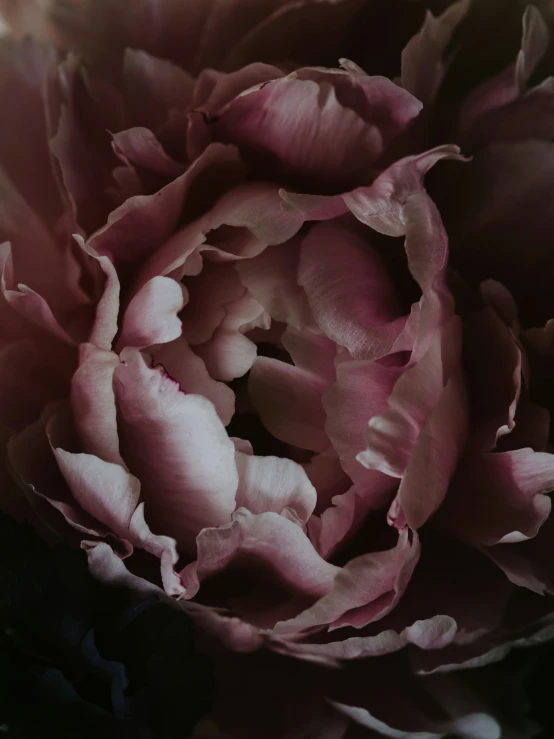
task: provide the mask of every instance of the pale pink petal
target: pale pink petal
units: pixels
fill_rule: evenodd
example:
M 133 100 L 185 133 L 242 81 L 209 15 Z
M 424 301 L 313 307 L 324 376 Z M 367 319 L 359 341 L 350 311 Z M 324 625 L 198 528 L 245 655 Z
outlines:
M 167 275 L 181 269 L 192 253 L 209 239 L 212 248 L 228 258 L 241 258 L 246 245 L 247 257 L 260 252 L 265 246 L 285 242 L 297 232 L 304 220 L 301 213 L 283 209 L 278 187 L 271 183 L 255 182 L 240 185 L 231 189 L 205 214 L 180 230 L 161 247 L 152 253 L 137 277 L 137 287 L 155 275 Z M 232 156 L 233 147 L 225 147 L 225 153 L 227 170 L 238 162 L 237 155 Z M 211 151 L 212 160 L 214 151 L 219 152 L 213 145 L 208 148 L 198 162 L 203 162 Z M 222 189 L 220 182 L 216 193 L 221 193 Z
M 121 332 L 118 342 L 120 349 L 128 346 L 141 348 L 160 343 L 167 343 L 181 336 L 182 328 L 178 315 L 186 302 L 186 293 L 181 284 L 170 278 L 160 276 L 154 278 L 144 285 L 132 299 L 125 310 Z
M 228 425 L 234 413 L 235 399 L 232 389 L 222 382 L 216 381 L 209 372 L 203 359 L 194 352 L 182 337 L 172 342 L 158 346 L 150 347 L 148 351 L 152 355 L 155 364 L 160 364 L 171 378 L 175 380 L 185 392 L 203 396 L 213 403 L 215 409 L 223 424 Z
M 274 512 L 263 513 L 255 515 L 243 508 L 234 513 L 232 523 L 220 528 L 208 528 L 201 532 L 197 539 L 198 549 L 197 576 L 200 581 L 223 570 L 236 558 L 246 556 L 268 568 L 268 574 L 297 593 L 314 598 L 319 598 L 331 589 L 338 569 L 319 557 L 306 536 L 297 524 Z
M 103 523 L 119 537 L 145 549 L 160 559 L 165 591 L 172 595 L 180 595 L 183 591 L 178 575 L 172 570 L 178 559 L 175 541 L 165 536 L 154 536 L 144 520 L 142 503 L 139 507 L 140 481 L 118 465 L 106 462 L 92 455 L 84 454 L 73 454 L 57 447 L 54 451 L 59 466 L 77 501 L 84 509 L 97 520 Z
M 402 60 L 401 81 L 402 87 L 410 92 L 426 106 L 433 103 L 439 88 L 443 80 L 446 69 L 444 57 L 451 40 L 453 34 L 467 12 L 469 4 L 468 0 L 461 0 L 452 5 L 439 16 L 435 17 L 427 10 L 424 24 L 419 32 L 409 41 L 402 53 Z
M 74 414 L 75 423 L 79 432 L 84 451 L 99 457 L 105 461 L 125 466 L 120 454 L 113 381 L 114 372 L 120 361 L 116 354 L 99 349 L 91 344 L 82 344 L 80 350 L 79 366 L 71 380 L 71 404 Z
M 519 449 L 514 451 L 473 455 L 464 460 L 453 482 L 445 503 L 439 513 L 441 524 L 451 533 L 472 543 L 491 545 L 501 542 L 518 542 L 535 536 L 549 515 L 552 502 L 547 494 L 554 489 L 554 459 L 552 455 L 527 449 Z
M 313 228 L 302 243 L 298 279 L 299 284 L 304 288 L 313 314 L 318 326 L 330 339 L 347 348 L 354 357 L 363 358 L 372 352 L 376 330 L 397 318 L 399 313 L 393 288 L 381 260 L 371 245 L 352 232 L 334 225 L 321 224 Z
M 277 625 L 274 632 L 278 634 L 287 634 L 319 626 L 331 626 L 337 628 L 343 625 L 352 625 L 359 628 L 382 617 L 394 607 L 408 583 L 419 556 L 419 543 L 416 534 L 406 529 L 399 534 L 397 546 L 392 549 L 361 556 L 352 560 L 337 572 L 331 589 L 312 606 L 295 618 Z
M 281 513 L 285 508 L 291 508 L 302 522 L 306 522 L 312 513 L 317 501 L 317 493 L 302 467 L 292 460 L 270 456 L 256 456 L 237 452 L 236 459 L 239 481 L 236 498 L 237 507 L 243 507 L 255 514 L 269 512 Z
M 352 637 L 342 640 L 319 644 L 299 643 L 288 641 L 283 643 L 283 651 L 296 657 L 305 658 L 312 655 L 322 658 L 338 661 L 371 657 L 378 657 L 398 651 L 411 644 L 421 649 L 441 649 L 450 644 L 456 635 L 457 629 L 456 621 L 449 616 L 437 615 L 430 618 L 419 620 L 399 631 L 388 629 L 374 636 Z
M 252 366 L 248 386 L 250 397 L 265 427 L 277 438 L 292 445 L 318 452 L 326 450 L 329 446 L 329 440 L 324 430 L 325 418 L 322 402 L 322 395 L 329 382 L 314 373 L 275 359 L 260 356 Z
M 256 344 L 239 332 L 229 332 L 221 329 L 207 343 L 195 346 L 195 351 L 203 360 L 212 378 L 224 382 L 229 382 L 236 378 L 244 376 L 250 370 L 257 356 Z
M 260 255 L 239 263 L 236 268 L 242 283 L 261 304 L 273 320 L 279 321 L 295 327 L 301 327 L 313 324 L 313 319 L 305 292 L 297 281 L 297 277 L 300 254 L 300 238 L 295 238 L 283 244 L 266 248 Z
M 175 538 L 180 546 L 189 551 L 195 549 L 195 537 L 202 528 L 226 523 L 235 507 L 235 496 L 238 482 L 234 445 L 227 435 L 211 401 L 198 395 L 189 395 L 158 367 L 149 368 L 140 354 L 132 350 L 125 350 L 123 357 L 124 363 L 115 370 L 114 387 L 125 453 L 130 468 L 140 479 L 151 525 Z

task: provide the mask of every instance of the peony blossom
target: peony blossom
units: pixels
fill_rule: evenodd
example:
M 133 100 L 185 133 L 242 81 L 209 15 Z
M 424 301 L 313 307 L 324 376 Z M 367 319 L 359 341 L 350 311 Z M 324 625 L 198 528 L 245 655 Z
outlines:
M 0 91 L 5 102 L 0 143 L 0 418 L 6 440 L 4 508 L 29 519 L 46 538 L 58 537 L 86 550 L 91 572 L 101 580 L 166 593 L 230 651 L 244 654 L 245 686 L 256 675 L 280 675 L 277 694 L 255 698 L 259 709 L 221 710 L 229 736 L 323 736 L 323 725 L 336 725 L 336 735 L 416 737 L 500 738 L 504 720 L 471 669 L 498 661 L 513 648 L 546 639 L 553 634 L 550 493 L 554 488 L 550 425 L 554 311 L 549 197 L 554 173 L 554 88 L 548 71 L 548 17 L 522 2 L 518 17 L 520 40 L 491 62 L 490 76 L 468 75 L 470 90 L 461 85 L 473 32 L 488 28 L 477 6 L 463 0 L 426 12 L 423 1 L 378 7 L 360 0 L 219 2 L 93 0 L 89 3 L 54 3 L 41 28 L 55 28 L 57 48 L 41 41 L 5 39 L 0 48 Z M 399 33 L 384 50 L 380 35 L 395 22 Z

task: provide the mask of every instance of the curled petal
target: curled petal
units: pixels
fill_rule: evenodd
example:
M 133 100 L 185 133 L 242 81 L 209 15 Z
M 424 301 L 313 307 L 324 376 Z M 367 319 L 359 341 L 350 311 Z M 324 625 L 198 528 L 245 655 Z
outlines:
M 312 606 L 295 618 L 278 624 L 275 628 L 275 633 L 280 634 L 292 633 L 319 626 L 330 626 L 336 628 L 347 624 L 359 628 L 379 619 L 392 610 L 406 587 L 419 557 L 419 542 L 416 534 L 405 529 L 399 534 L 397 546 L 392 549 L 361 556 L 352 560 L 335 575 L 332 589 Z
M 195 351 L 203 360 L 212 378 L 219 381 L 228 382 L 245 375 L 250 369 L 255 361 L 257 354 L 256 344 L 239 332 L 226 331 L 221 329 L 206 343 L 195 347 Z
M 132 349 L 123 352 L 123 363 L 115 370 L 114 383 L 117 408 L 121 421 L 121 432 L 129 467 L 141 480 L 149 517 L 152 525 L 172 536 L 183 549 L 194 551 L 196 535 L 204 527 L 227 523 L 234 508 L 238 479 L 235 461 L 235 450 L 211 402 L 200 395 L 190 395 L 159 367 L 149 368 L 140 354 Z
M 326 562 L 314 550 L 309 540 L 297 524 L 274 512 L 268 512 L 255 515 L 242 508 L 233 513 L 233 522 L 224 527 L 204 529 L 198 537 L 198 561 L 195 566 L 196 577 L 201 581 L 227 567 L 236 557 L 247 556 L 265 566 L 276 580 L 297 593 L 312 598 L 320 597 L 331 589 L 338 568 Z M 182 573 L 186 584 L 188 569 Z
M 306 522 L 315 508 L 317 500 L 317 493 L 302 467 L 292 460 L 269 456 L 256 456 L 238 452 L 236 457 L 239 480 L 236 499 L 238 507 L 244 507 L 254 514 L 272 511 L 280 514 L 285 508 L 291 508 L 302 522 Z
M 127 346 L 140 348 L 172 341 L 181 335 L 182 327 L 178 315 L 186 302 L 185 292 L 180 284 L 169 278 L 160 276 L 154 278 L 144 285 L 132 299 L 125 311 L 121 333 L 117 346 L 123 348 Z
M 554 459 L 552 455 L 527 449 L 519 449 L 514 451 L 469 456 L 462 464 L 452 484 L 452 488 L 440 513 L 440 519 L 450 532 L 467 541 L 478 544 L 492 545 L 501 542 L 518 542 L 534 537 L 550 514 L 551 500 L 546 494 L 554 489 Z

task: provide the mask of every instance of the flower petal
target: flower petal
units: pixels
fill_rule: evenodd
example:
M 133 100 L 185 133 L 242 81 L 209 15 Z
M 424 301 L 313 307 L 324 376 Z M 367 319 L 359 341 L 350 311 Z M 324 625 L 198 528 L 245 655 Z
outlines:
M 402 594 L 410 578 L 419 556 L 419 542 L 415 533 L 405 529 L 399 534 L 397 546 L 392 549 L 361 556 L 352 560 L 335 575 L 332 589 L 311 607 L 295 618 L 278 624 L 275 628 L 276 634 L 287 634 L 319 626 L 329 626 L 337 628 L 343 625 L 350 625 L 359 628 L 382 617 L 392 609 Z
M 147 282 L 131 300 L 124 313 L 122 329 L 118 342 L 120 349 L 128 346 L 140 348 L 169 342 L 179 337 L 182 331 L 182 327 L 178 315 L 186 302 L 186 293 L 180 283 L 166 277 L 158 276 Z
M 464 460 L 452 484 L 452 488 L 439 515 L 442 523 L 453 534 L 469 542 L 490 545 L 500 542 L 515 542 L 534 537 L 550 514 L 551 500 L 546 494 L 554 489 L 554 455 L 526 449 L 519 449 L 514 451 L 473 455 Z
M 252 513 L 256 514 L 271 511 L 281 514 L 284 508 L 291 508 L 304 524 L 309 518 L 315 507 L 317 500 L 317 493 L 302 467 L 292 460 L 270 456 L 256 456 L 238 452 L 236 458 L 239 480 L 236 499 L 238 507 L 246 508 Z
M 322 224 L 313 228 L 302 243 L 298 281 L 305 291 L 313 314 L 318 326 L 330 339 L 347 348 L 355 358 L 364 358 L 372 352 L 379 329 L 391 323 L 399 314 L 394 291 L 381 260 L 371 246 L 352 232 L 334 225 Z
M 121 431 L 125 452 L 130 468 L 141 480 L 150 522 L 154 527 L 172 536 L 187 551 L 194 551 L 196 535 L 204 527 L 227 523 L 235 506 L 235 498 L 238 482 L 234 447 L 217 415 L 211 402 L 202 396 L 186 394 L 178 385 L 158 367 L 149 368 L 140 354 L 133 350 L 127 350 L 122 354 L 124 363 L 115 370 L 114 385 L 117 406 L 121 421 Z

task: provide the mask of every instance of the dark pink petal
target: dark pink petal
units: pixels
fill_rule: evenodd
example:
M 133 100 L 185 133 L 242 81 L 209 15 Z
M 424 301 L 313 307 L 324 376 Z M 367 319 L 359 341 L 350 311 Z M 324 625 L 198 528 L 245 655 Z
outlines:
M 231 421 L 235 406 L 235 398 L 232 389 L 222 382 L 216 381 L 209 372 L 203 359 L 194 352 L 183 338 L 179 338 L 172 342 L 157 346 L 150 347 L 148 351 L 152 355 L 155 365 L 161 365 L 168 375 L 178 383 L 182 389 L 189 393 L 203 396 L 213 403 L 215 409 L 223 424 L 226 425 Z
M 318 452 L 325 451 L 329 446 L 329 440 L 324 430 L 325 418 L 322 402 L 322 395 L 328 384 L 327 380 L 314 373 L 275 359 L 260 356 L 252 366 L 248 385 L 250 397 L 265 427 L 277 438 L 292 445 Z
M 4 299 L 8 305 L 21 315 L 47 332 L 63 342 L 73 345 L 74 341 L 60 325 L 56 319 L 47 301 L 40 295 L 30 288 L 20 282 L 17 290 L 4 290 L 3 295 Z
M 222 571 L 238 557 L 247 557 L 268 568 L 268 575 L 294 592 L 309 597 L 318 598 L 331 590 L 338 568 L 326 562 L 314 550 L 309 540 L 298 525 L 285 517 L 273 512 L 254 515 L 245 509 L 238 509 L 233 516 L 233 522 L 224 527 L 204 529 L 198 537 L 198 562 L 181 572 L 185 586 L 189 585 L 192 589 L 187 592 L 187 597 L 192 597 L 200 582 L 210 576 Z
M 317 502 L 317 493 L 302 467 L 292 460 L 269 456 L 256 456 L 237 452 L 236 459 L 239 481 L 236 498 L 237 507 L 243 507 L 255 514 L 269 512 L 282 513 L 285 508 L 292 509 L 304 524 L 309 518 Z
M 114 353 L 101 350 L 91 344 L 83 344 L 80 348 L 80 357 L 79 366 L 71 380 L 71 402 L 76 426 L 79 432 L 84 451 L 109 462 L 125 466 L 119 451 L 119 441 L 113 385 L 113 376 L 116 368 L 119 364 L 119 358 Z
M 447 494 L 451 480 L 463 452 L 467 436 L 468 418 L 468 407 L 465 384 L 461 370 L 457 370 L 449 377 L 437 402 L 428 417 L 414 445 L 395 499 L 389 512 L 389 520 L 399 527 L 403 527 L 406 523 L 415 529 L 420 528 L 439 507 Z
M 394 291 L 383 264 L 371 245 L 352 232 L 334 225 L 322 224 L 312 229 L 302 243 L 298 277 L 299 284 L 304 288 L 313 314 L 319 328 L 333 341 L 347 348 L 354 357 L 363 358 L 372 352 L 378 331 L 398 317 L 399 312 Z
M 158 367 L 149 368 L 138 351 L 126 350 L 122 356 L 124 363 L 116 369 L 114 377 L 115 396 L 121 425 L 121 433 L 129 468 L 141 479 L 150 525 L 176 539 L 179 545 L 188 551 L 194 551 L 196 535 L 204 527 L 227 523 L 235 506 L 235 496 L 238 482 L 234 447 L 210 401 L 200 395 L 190 395 Z
M 139 504 L 140 482 L 118 465 L 106 462 L 92 455 L 71 453 L 59 448 L 54 450 L 58 464 L 76 499 L 83 509 L 114 532 L 118 536 L 150 552 L 160 558 L 164 588 L 169 595 L 180 595 L 183 591 L 179 577 L 173 570 L 178 558 L 175 541 L 166 536 L 153 535 L 144 520 L 143 504 Z
M 132 299 L 126 309 L 124 314 L 121 332 L 118 342 L 118 347 L 123 348 L 127 346 L 142 348 L 154 344 L 171 342 L 182 334 L 181 320 L 177 317 L 186 302 L 186 293 L 181 284 L 169 278 L 160 276 L 154 278 L 144 285 Z
M 163 58 L 157 58 L 138 48 L 126 48 L 123 57 L 123 80 L 126 102 L 130 110 L 130 114 L 134 123 L 156 132 L 167 121 L 171 110 L 187 110 L 191 103 L 194 85 L 194 78 L 178 66 Z
M 343 468 L 355 484 L 359 484 L 364 490 L 364 481 L 368 476 L 368 471 L 356 458 L 365 445 L 365 433 L 371 419 L 380 415 L 387 409 L 387 402 L 396 382 L 402 373 L 404 368 L 392 366 L 386 366 L 365 359 L 351 362 L 342 362 L 337 367 L 336 382 L 328 387 L 323 397 L 326 419 L 325 430 L 339 456 Z M 374 472 L 369 478 L 375 478 Z
M 230 73 L 220 72 L 212 68 L 203 69 L 199 75 L 195 85 L 192 106 L 195 112 L 200 111 L 210 115 L 215 115 L 228 103 L 241 93 L 250 88 L 268 81 L 282 77 L 282 72 L 278 67 L 256 62 L 245 66 Z
M 468 10 L 468 0 L 459 0 L 436 18 L 427 10 L 425 21 L 421 29 L 408 43 L 402 53 L 402 62 L 401 81 L 402 87 L 411 93 L 426 106 L 433 103 L 445 73 L 445 64 L 444 57 L 454 32 Z
M 477 544 L 493 545 L 499 542 L 518 542 L 535 536 L 550 513 L 551 501 L 546 494 L 554 489 L 554 459 L 551 454 L 534 452 L 530 449 L 520 449 L 513 451 L 469 456 L 461 465 L 440 515 L 441 520 L 451 533 L 467 541 Z
M 60 192 L 54 174 L 49 147 L 49 126 L 47 114 L 46 93 L 49 80 L 54 74 L 56 55 L 52 47 L 42 46 L 28 38 L 21 44 L 5 38 L 0 49 L 0 88 L 4 100 L 17 100 L 17 105 L 4 105 L 3 133 L 0 145 L 0 158 L 4 176 L 30 210 L 35 212 L 34 218 L 52 235 L 64 210 Z M 50 251 L 52 245 L 46 241 L 41 250 L 35 250 L 35 258 L 43 258 L 47 255 L 39 252 Z M 21 279 L 28 280 L 27 275 L 21 275 Z M 37 289 L 41 290 L 39 285 L 33 285 Z M 24 221 L 17 225 L 22 228 Z
M 392 609 L 404 591 L 419 557 L 419 543 L 416 534 L 406 529 L 399 534 L 398 543 L 393 549 L 365 555 L 352 560 L 344 567 L 337 572 L 331 589 L 312 606 L 295 618 L 277 625 L 274 631 L 278 634 L 287 634 L 319 626 L 330 626 L 336 628 L 343 625 L 352 625 L 359 628 L 382 617 Z
M 326 2 L 315 2 L 311 0 L 301 0 L 291 3 L 278 3 L 273 13 L 265 13 L 256 26 L 252 27 L 249 32 L 237 38 L 237 43 L 227 50 L 224 63 L 225 69 L 237 69 L 251 62 L 262 60 L 271 62 L 283 60 L 302 58 L 307 64 L 323 54 L 333 59 L 338 58 L 340 50 L 337 40 L 341 40 L 357 10 L 362 4 L 363 0 L 330 0 Z M 336 47 L 336 54 L 330 51 Z
M 418 363 L 406 369 L 399 378 L 388 400 L 388 410 L 370 420 L 366 433 L 367 450 L 358 454 L 358 460 L 370 469 L 378 469 L 385 473 L 399 478 L 403 476 L 410 459 L 414 445 L 425 425 L 428 417 L 438 403 L 449 379 L 458 367 L 461 342 L 461 328 L 459 319 L 454 318 L 449 325 L 442 328 L 433 338 L 430 348 Z
M 346 492 L 351 486 L 351 481 L 342 468 L 339 458 L 334 449 L 330 446 L 327 450 L 313 455 L 309 461 L 304 463 L 303 466 L 310 480 L 316 489 L 318 494 L 318 507 L 322 510 L 330 506 L 333 498 Z M 316 518 L 312 517 L 310 524 L 317 519 Z
M 368 122 L 355 111 L 340 104 L 333 85 L 328 82 L 319 83 L 309 79 L 299 79 L 295 73 L 287 77 L 264 83 L 234 99 L 221 114 L 213 129 L 218 138 L 264 155 L 286 172 L 310 178 L 317 178 L 345 186 L 363 177 L 382 152 L 383 140 L 380 130 L 373 122 Z
M 50 363 L 45 361 L 44 354 L 30 341 L 22 339 L 20 341 L 8 344 L 0 349 L 0 423 L 16 431 L 21 430 L 31 423 L 37 421 L 43 409 L 48 403 L 61 397 L 66 391 L 66 384 L 61 377 L 57 376 Z
M 520 116 L 527 106 L 525 99 L 526 84 L 546 51 L 549 41 L 548 28 L 539 11 L 534 6 L 528 6 L 523 17 L 523 31 L 520 51 L 515 62 L 497 76 L 483 83 L 472 91 L 464 103 L 459 114 L 457 124 L 457 135 L 466 142 L 474 145 L 513 137 L 506 134 L 512 125 L 510 118 L 514 111 L 518 112 L 517 102 L 521 107 L 518 123 L 523 123 L 528 133 L 521 138 L 533 138 L 534 122 L 529 120 L 526 127 Z M 549 129 L 554 123 L 550 114 Z M 530 92 L 532 96 L 537 94 L 537 88 Z M 541 120 L 539 128 L 545 124 Z
M 313 324 L 313 319 L 304 289 L 297 283 L 297 278 L 300 255 L 300 238 L 295 238 L 283 244 L 266 248 L 262 253 L 251 259 L 244 260 L 237 264 L 236 268 L 242 283 L 261 304 L 273 320 L 285 323 L 291 326 L 300 327 Z
M 485 308 L 467 318 L 464 324 L 466 349 L 465 366 L 473 415 L 472 422 L 471 446 L 482 451 L 492 451 L 501 437 L 512 432 L 515 425 L 515 416 L 521 392 L 522 376 L 522 354 L 512 330 L 508 328 L 495 311 L 490 308 Z
M 89 244 L 100 255 L 108 255 L 116 262 L 127 262 L 143 259 L 172 235 L 186 207 L 187 199 L 196 180 L 201 177 L 217 176 L 218 167 L 226 172 L 238 165 L 236 150 L 232 147 L 214 144 L 182 175 L 171 182 L 155 194 L 130 198 L 121 206 L 110 214 L 107 223 L 90 237 Z
M 161 144 L 153 133 L 149 129 L 140 127 L 133 128 L 118 132 L 113 135 L 112 147 L 115 153 L 124 163 L 128 163 L 141 169 L 171 178 L 177 177 L 183 174 L 185 167 L 171 158 L 164 150 Z

